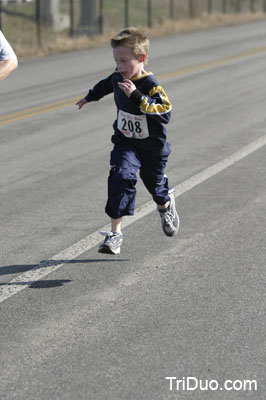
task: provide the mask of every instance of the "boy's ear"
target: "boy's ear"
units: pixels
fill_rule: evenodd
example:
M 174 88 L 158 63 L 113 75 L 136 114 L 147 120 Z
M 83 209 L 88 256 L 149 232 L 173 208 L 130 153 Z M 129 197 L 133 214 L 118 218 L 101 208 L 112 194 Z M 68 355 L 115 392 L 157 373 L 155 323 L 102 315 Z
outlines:
M 145 62 L 146 58 L 146 54 L 141 54 L 139 58 L 140 63 L 141 62 Z

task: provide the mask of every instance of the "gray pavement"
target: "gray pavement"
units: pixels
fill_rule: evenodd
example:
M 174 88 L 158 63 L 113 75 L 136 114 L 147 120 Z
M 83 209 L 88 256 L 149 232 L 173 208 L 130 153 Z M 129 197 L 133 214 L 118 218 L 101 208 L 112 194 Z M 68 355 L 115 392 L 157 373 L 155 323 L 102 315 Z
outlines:
M 169 239 L 163 235 L 157 213 L 152 212 L 124 229 L 124 241 L 120 257 L 98 255 L 95 247 L 38 281 L 20 283 L 27 288 L 0 303 L 0 335 L 1 339 L 0 400 L 41 400 L 92 400 L 253 399 L 265 399 L 265 215 L 266 201 L 265 178 L 265 146 L 178 197 L 177 206 L 181 220 L 179 236 Z M 112 124 L 115 114 L 113 99 L 109 97 L 80 111 L 73 105 L 36 115 L 0 125 L 1 167 L 0 191 L 1 199 L 0 273 L 1 277 L 0 289 L 13 279 L 105 225 L 109 221 L 104 213 Z M 252 51 L 265 47 L 266 22 L 180 35 L 152 41 L 149 68 L 156 74 L 169 73 L 162 82 L 173 105 L 173 119 L 168 129 L 172 150 L 167 172 L 171 185 L 175 186 L 265 135 L 266 109 L 265 63 L 266 51 Z M 114 68 L 110 49 L 102 48 L 23 62 L 15 73 L 1 83 L 0 117 L 84 94 L 91 85 Z M 211 382 L 209 390 L 186 390 L 186 377 Z M 139 181 L 137 207 L 151 199 Z M 239 390 L 244 380 L 256 381 L 258 390 Z M 224 381 L 236 381 L 233 390 L 225 390 Z M 183 74 L 170 77 L 170 72 L 183 67 Z M 175 377 L 172 391 L 166 377 Z M 213 60 L 221 60 L 215 65 L 209 64 Z M 216 380 L 220 386 L 214 391 Z M 176 380 L 181 381 L 176 391 Z

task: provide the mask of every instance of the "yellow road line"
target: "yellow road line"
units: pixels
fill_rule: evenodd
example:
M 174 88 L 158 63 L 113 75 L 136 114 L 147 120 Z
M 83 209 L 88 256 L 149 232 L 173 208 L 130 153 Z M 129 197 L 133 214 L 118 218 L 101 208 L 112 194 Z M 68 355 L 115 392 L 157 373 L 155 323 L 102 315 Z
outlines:
M 162 81 L 168 79 L 175 78 L 181 76 L 187 75 L 194 72 L 198 72 L 214 66 L 223 65 L 227 64 L 233 61 L 236 61 L 254 56 L 255 55 L 262 54 L 266 52 L 266 46 L 257 48 L 230 56 L 214 60 L 188 67 L 181 68 L 172 70 L 161 74 L 157 74 L 157 78 Z M 78 101 L 81 96 L 75 96 L 58 101 L 50 103 L 40 106 L 0 116 L 0 125 L 4 125 L 13 122 L 25 119 L 67 107 L 73 105 Z
M 180 76 L 186 75 L 194 72 L 198 72 L 214 66 L 227 64 L 233 61 L 237 61 L 243 59 L 248 58 L 255 55 L 261 54 L 266 52 L 266 46 L 256 48 L 245 52 L 222 58 L 195 65 L 190 67 L 186 67 L 174 70 L 159 74 L 158 77 L 159 80 L 163 80 Z
M 61 109 L 74 104 L 76 102 L 81 98 L 81 96 L 77 97 L 77 96 L 65 99 L 40 106 L 36 107 L 35 107 L 17 112 L 12 113 L 1 116 L 0 117 L 0 125 L 3 125 L 12 122 L 28 118 L 34 116 Z

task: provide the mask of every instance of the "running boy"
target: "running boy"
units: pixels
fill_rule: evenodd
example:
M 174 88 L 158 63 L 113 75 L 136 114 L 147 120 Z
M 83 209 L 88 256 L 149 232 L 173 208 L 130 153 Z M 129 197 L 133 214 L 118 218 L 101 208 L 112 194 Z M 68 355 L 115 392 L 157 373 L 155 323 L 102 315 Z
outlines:
M 179 226 L 179 218 L 175 208 L 175 200 L 171 189 L 168 185 L 168 180 L 164 172 L 170 151 L 170 146 L 167 140 L 165 124 L 169 123 L 171 116 L 171 104 L 165 92 L 152 73 L 145 71 L 149 46 L 149 41 L 145 32 L 135 27 L 128 27 L 110 40 L 117 68 L 111 75 L 97 83 L 88 93 L 86 97 L 76 103 L 80 109 L 88 102 L 97 101 L 108 94 L 114 93 L 114 99 L 117 109 L 117 118 L 113 125 L 114 133 L 111 139 L 114 145 L 110 159 L 110 171 L 108 181 L 108 198 L 105 210 L 107 214 L 111 219 L 111 232 L 102 232 L 105 236 L 104 242 L 99 247 L 99 253 L 119 254 L 123 238 L 121 230 L 122 217 L 126 215 L 134 215 L 137 175 L 139 169 L 141 178 L 154 200 L 161 218 L 162 229 L 167 236 L 172 236 L 177 233 Z

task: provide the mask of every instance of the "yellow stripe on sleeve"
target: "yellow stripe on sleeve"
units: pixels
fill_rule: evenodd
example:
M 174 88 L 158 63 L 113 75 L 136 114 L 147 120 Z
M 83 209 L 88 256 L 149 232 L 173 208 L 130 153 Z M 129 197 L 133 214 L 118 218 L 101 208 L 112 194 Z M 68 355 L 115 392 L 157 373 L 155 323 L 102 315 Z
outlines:
M 164 114 L 172 110 L 172 106 L 164 90 L 161 86 L 157 86 L 152 88 L 149 92 L 149 97 L 153 97 L 152 96 L 157 93 L 161 93 L 160 94 L 164 102 L 163 104 L 158 104 L 151 103 L 153 104 L 148 104 L 147 99 L 145 96 L 140 106 L 142 112 L 148 114 Z

